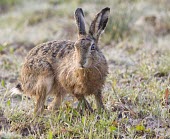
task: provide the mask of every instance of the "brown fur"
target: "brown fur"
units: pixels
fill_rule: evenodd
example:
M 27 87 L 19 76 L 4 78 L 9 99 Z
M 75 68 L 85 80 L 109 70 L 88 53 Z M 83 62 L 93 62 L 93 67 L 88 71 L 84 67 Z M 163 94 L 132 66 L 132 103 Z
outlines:
M 54 41 L 45 43 L 37 46 L 31 50 L 27 56 L 25 61 L 21 70 L 20 80 L 22 89 L 24 93 L 33 97 L 36 102 L 35 113 L 39 114 L 43 112 L 44 107 L 44 103 L 48 95 L 53 95 L 55 100 L 50 104 L 49 109 L 54 109 L 55 107 L 59 107 L 62 100 L 67 93 L 73 94 L 78 100 L 85 102 L 85 106 L 90 110 L 92 110 L 89 104 L 84 97 L 85 96 L 94 94 L 96 99 L 98 108 L 104 108 L 102 101 L 101 91 L 105 81 L 106 76 L 108 72 L 108 66 L 105 57 L 99 49 L 98 44 L 98 38 L 101 32 L 105 28 L 108 18 L 109 8 L 106 8 L 101 11 L 94 20 L 90 28 L 89 34 L 86 34 L 85 30 L 84 15 L 82 9 L 78 8 L 75 13 L 78 28 L 79 32 L 79 37 L 76 42 L 66 41 Z M 94 50 L 91 49 L 92 45 L 94 45 Z

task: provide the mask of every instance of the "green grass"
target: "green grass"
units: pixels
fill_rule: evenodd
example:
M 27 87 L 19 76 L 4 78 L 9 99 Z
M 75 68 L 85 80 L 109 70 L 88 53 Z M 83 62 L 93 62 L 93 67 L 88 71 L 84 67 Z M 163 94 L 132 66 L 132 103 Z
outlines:
M 0 3 L 0 12 L 6 12 L 12 8 L 16 5 L 17 5 L 21 4 L 21 0 L 1 0 Z
M 19 0 L 1 0 L 0 3 L 1 6 L 12 6 L 19 3 Z
M 145 59 L 147 57 L 147 63 L 144 59 L 139 63 L 137 64 L 134 70 L 139 69 L 139 71 L 135 72 L 129 69 L 125 72 L 121 71 L 121 69 L 115 69 L 113 74 L 109 74 L 107 81 L 107 91 L 104 91 L 104 101 L 107 107 L 109 102 L 109 107 L 107 111 L 100 113 L 95 112 L 90 114 L 85 111 L 81 112 L 71 106 L 71 102 L 66 102 L 67 105 L 63 105 L 63 106 L 59 111 L 53 112 L 45 111 L 44 114 L 32 121 L 33 119 L 33 104 L 32 100 L 23 99 L 19 99 L 15 105 L 16 98 L 7 99 L 10 97 L 6 95 L 6 100 L 5 104 L 1 100 L 1 106 L 4 111 L 4 117 L 6 117 L 10 123 L 9 131 L 13 132 L 12 136 L 16 136 L 21 135 L 27 138 L 96 138 L 120 138 L 124 137 L 131 138 L 141 138 L 139 137 L 155 138 L 156 136 L 161 137 L 169 137 L 169 133 L 164 132 L 156 133 L 160 128 L 158 126 L 158 122 L 161 121 L 161 128 L 168 129 L 168 123 L 166 122 L 169 118 L 169 105 L 166 105 L 165 100 L 165 89 L 168 88 L 169 81 L 167 76 L 162 77 L 164 78 L 154 76 L 154 72 L 149 71 L 155 71 L 155 67 L 156 61 L 151 65 L 148 65 L 152 59 L 145 55 Z M 164 55 L 164 59 L 157 57 L 163 67 L 167 67 L 166 62 L 164 66 L 164 60 L 170 56 L 168 55 Z M 5 90 L 7 89 L 7 95 L 8 93 L 8 88 L 5 87 L 3 82 L 1 83 Z M 10 136 L 8 132 L 3 136 Z M 158 63 L 157 67 L 161 66 Z M 1 99 L 5 99 L 2 96 Z M 93 102 L 93 108 L 95 105 Z M 26 108 L 22 107 L 26 105 Z M 157 68 L 159 72 L 159 68 Z

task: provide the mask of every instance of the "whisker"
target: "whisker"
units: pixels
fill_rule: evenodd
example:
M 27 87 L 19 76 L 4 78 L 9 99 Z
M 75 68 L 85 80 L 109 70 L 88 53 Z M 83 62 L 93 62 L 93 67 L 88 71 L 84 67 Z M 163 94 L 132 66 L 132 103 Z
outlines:
M 90 69 L 87 68 L 87 72 L 90 72 Z
M 93 67 L 99 72 L 101 79 L 102 77 L 102 75 L 99 69 L 95 66 Z

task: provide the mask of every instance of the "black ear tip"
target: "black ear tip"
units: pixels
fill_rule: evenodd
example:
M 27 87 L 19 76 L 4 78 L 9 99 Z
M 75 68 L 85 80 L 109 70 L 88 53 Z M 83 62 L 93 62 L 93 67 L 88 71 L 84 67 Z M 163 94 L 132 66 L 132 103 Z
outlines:
M 76 11 L 81 11 L 83 9 L 81 8 L 77 8 Z
M 110 9 L 111 8 L 107 7 L 102 10 L 102 11 L 107 12 L 105 11 L 110 11 Z
M 75 12 L 75 14 L 77 13 L 81 13 L 84 17 L 84 14 L 82 8 L 77 8 Z

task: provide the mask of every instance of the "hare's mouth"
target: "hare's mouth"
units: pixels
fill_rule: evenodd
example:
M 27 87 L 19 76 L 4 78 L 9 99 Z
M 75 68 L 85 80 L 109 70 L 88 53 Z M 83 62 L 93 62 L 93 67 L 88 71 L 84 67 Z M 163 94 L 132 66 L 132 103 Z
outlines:
M 90 68 L 90 65 L 86 64 L 83 65 L 79 64 L 78 67 L 78 69 L 85 69 Z
M 79 65 L 78 68 L 78 69 L 83 70 L 83 69 L 88 68 L 83 65 Z
M 77 68 L 80 69 L 86 69 L 91 67 L 92 63 L 91 61 L 87 60 L 85 61 L 81 62 L 83 61 L 77 63 Z
M 80 65 L 76 68 L 79 70 L 85 70 L 89 68 L 90 67 L 85 67 L 84 65 Z

